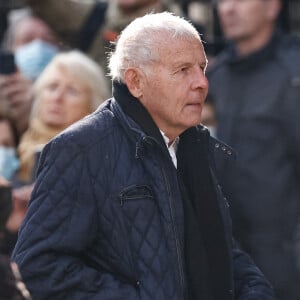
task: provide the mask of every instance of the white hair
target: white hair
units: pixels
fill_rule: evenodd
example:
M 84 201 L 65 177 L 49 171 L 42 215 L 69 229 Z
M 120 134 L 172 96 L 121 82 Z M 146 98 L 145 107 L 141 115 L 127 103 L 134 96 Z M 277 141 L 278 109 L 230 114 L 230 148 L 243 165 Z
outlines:
M 124 75 L 127 68 L 132 67 L 145 67 L 150 64 L 155 62 L 159 62 L 160 58 L 157 49 L 158 43 L 161 42 L 161 38 L 168 36 L 173 39 L 198 39 L 201 41 L 199 33 L 191 23 L 183 18 L 175 15 L 169 12 L 164 12 L 160 13 L 152 13 L 136 19 L 133 21 L 122 31 L 116 44 L 115 51 L 111 53 L 109 60 L 109 65 L 110 75 L 113 80 L 124 82 Z

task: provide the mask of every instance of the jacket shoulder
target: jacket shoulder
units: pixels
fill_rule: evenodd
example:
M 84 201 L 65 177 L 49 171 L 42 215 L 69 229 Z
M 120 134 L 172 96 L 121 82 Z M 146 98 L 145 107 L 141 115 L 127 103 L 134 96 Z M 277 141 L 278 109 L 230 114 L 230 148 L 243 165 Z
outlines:
M 211 150 L 215 155 L 216 156 L 224 156 L 231 160 L 235 160 L 237 155 L 235 150 L 230 146 L 218 139 L 213 137 L 210 137 L 209 144 L 209 146 Z
M 212 65 L 208 67 L 207 72 L 207 76 L 209 77 L 213 75 L 221 69 L 227 62 L 229 58 L 229 55 L 227 51 L 225 50 L 223 50 L 220 54 L 216 56 L 215 60 L 212 64 Z
M 225 164 L 226 166 L 228 162 L 229 165 L 234 165 L 236 160 L 237 155 L 235 150 L 231 147 L 223 142 L 213 137 L 210 137 L 209 143 L 210 151 L 210 155 L 212 156 L 212 160 L 215 173 L 216 177 L 221 184 L 223 181 L 223 168 Z
M 289 75 L 291 78 L 291 85 L 294 86 L 300 87 L 300 59 L 299 61 L 300 53 L 300 38 L 296 36 L 286 36 L 282 38 L 282 41 L 278 51 L 278 54 L 279 60 L 285 70 Z
M 93 147 L 105 143 L 102 141 L 109 139 L 113 134 L 117 125 L 114 114 L 109 108 L 109 101 L 100 106 L 98 110 L 75 123 L 66 129 L 55 137 L 47 144 L 45 148 L 49 151 L 51 148 L 51 156 L 59 155 L 59 152 L 68 153 L 68 157 L 66 157 L 66 160 L 70 159 L 71 156 L 87 151 Z M 63 149 L 68 151 L 60 151 Z

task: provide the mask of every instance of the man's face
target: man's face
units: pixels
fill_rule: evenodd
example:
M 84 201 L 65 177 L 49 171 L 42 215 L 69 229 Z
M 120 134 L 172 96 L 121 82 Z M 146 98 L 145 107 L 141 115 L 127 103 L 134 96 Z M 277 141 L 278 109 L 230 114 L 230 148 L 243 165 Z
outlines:
M 207 61 L 202 44 L 198 39 L 187 40 L 166 38 L 162 36 L 157 44 L 160 61 L 149 66 L 149 72 L 146 73 L 142 90 L 142 95 L 139 99 L 147 109 L 158 127 L 172 140 L 188 128 L 199 124 L 201 119 L 201 112 L 208 89 L 208 83 L 205 72 Z
M 222 29 L 225 36 L 230 40 L 237 42 L 241 40 L 249 39 L 256 35 L 268 24 L 273 21 L 273 17 L 269 13 L 271 6 L 275 2 L 272 0 L 217 0 L 217 8 L 219 16 Z

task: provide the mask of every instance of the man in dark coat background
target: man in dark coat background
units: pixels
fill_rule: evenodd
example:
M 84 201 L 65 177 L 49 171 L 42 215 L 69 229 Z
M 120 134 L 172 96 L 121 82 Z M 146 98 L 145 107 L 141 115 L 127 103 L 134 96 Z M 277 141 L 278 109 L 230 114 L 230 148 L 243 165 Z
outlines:
M 219 0 L 216 5 L 224 35 L 231 44 L 217 59 L 211 70 L 207 70 L 210 87 L 210 95 L 214 102 L 218 127 L 217 136 L 236 150 L 238 158 L 234 167 L 224 162 L 219 162 L 223 180 L 223 186 L 231 208 L 234 235 L 244 250 L 248 252 L 273 285 L 280 300 L 300 300 L 300 258 L 299 245 L 300 223 L 300 117 L 300 38 L 286 36 L 277 29 L 276 21 L 281 9 L 281 0 Z

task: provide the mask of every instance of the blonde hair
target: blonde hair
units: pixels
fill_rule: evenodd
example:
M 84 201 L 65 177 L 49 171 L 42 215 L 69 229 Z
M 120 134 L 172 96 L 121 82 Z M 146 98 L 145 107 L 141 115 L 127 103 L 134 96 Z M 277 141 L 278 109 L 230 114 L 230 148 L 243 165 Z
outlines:
M 77 50 L 72 50 L 72 51 L 60 53 L 55 56 L 47 66 L 36 81 L 33 88 L 34 96 L 38 99 L 40 94 L 46 83 L 48 79 L 48 74 L 53 70 L 58 68 L 62 68 L 69 74 L 79 79 L 82 84 L 86 86 L 90 90 L 91 94 L 91 107 L 92 111 L 96 109 L 104 100 L 110 96 L 108 90 L 107 81 L 105 77 L 102 69 L 97 63 L 87 56 L 81 52 Z
M 74 49 L 73 51 L 57 54 L 44 70 L 34 84 L 33 88 L 34 96 L 34 101 L 28 129 L 23 135 L 18 149 L 21 163 L 20 169 L 18 174 L 20 179 L 26 182 L 30 182 L 32 178 L 32 172 L 34 164 L 36 150 L 42 145 L 47 143 L 52 138 L 64 129 L 53 128 L 44 123 L 39 116 L 39 108 L 42 102 L 42 92 L 48 81 L 48 76 L 53 70 L 62 69 L 68 74 L 73 76 L 89 89 L 90 95 L 91 106 L 90 112 L 92 112 L 109 96 L 106 79 L 100 66 L 91 59 L 82 53 Z

